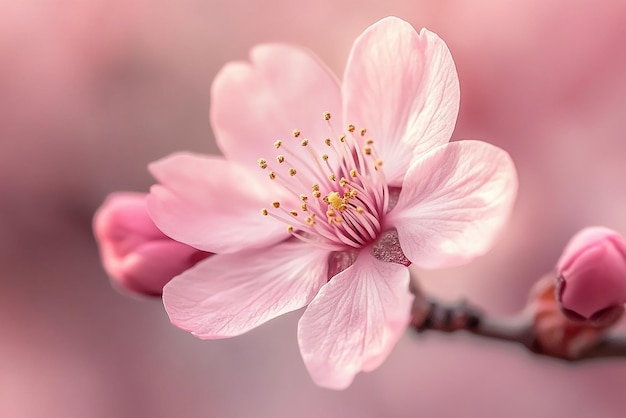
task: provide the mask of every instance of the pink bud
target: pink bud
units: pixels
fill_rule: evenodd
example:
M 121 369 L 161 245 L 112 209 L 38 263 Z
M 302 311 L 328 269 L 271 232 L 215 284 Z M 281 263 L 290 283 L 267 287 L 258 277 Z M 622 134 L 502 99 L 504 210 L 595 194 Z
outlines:
M 563 315 L 555 298 L 555 282 L 553 274 L 548 274 L 539 280 L 531 290 L 527 309 L 532 316 L 534 342 L 537 350 L 542 353 L 566 359 L 578 359 L 598 343 L 604 334 L 605 328 L 596 326 L 588 321 L 571 321 Z
M 155 225 L 148 214 L 145 203 L 146 194 L 136 193 L 116 193 L 109 196 L 94 216 L 94 233 L 99 244 L 101 257 L 105 269 L 110 276 L 114 285 L 143 295 L 160 296 L 163 288 L 172 278 L 193 266 L 199 261 L 209 256 L 210 254 L 173 240 L 162 233 Z
M 626 244 L 620 235 L 616 232 L 604 227 L 591 227 L 582 230 L 570 240 L 557 264 L 558 283 L 557 288 L 557 297 L 562 311 L 570 320 L 588 320 L 599 326 L 609 326 L 618 320 L 623 312 L 623 306 L 626 301 Z

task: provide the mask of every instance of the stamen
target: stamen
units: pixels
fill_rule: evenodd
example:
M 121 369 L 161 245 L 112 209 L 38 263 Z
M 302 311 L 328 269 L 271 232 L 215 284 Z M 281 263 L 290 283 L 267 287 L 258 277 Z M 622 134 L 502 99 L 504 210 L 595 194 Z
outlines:
M 324 146 L 314 139 L 303 138 L 299 129 L 292 130 L 292 137 L 299 138 L 300 146 L 307 148 L 304 153 L 293 148 L 296 144 L 279 140 L 273 144 L 276 149 L 283 148 L 282 153 L 275 156 L 276 162 L 285 166 L 280 170 L 262 157 L 257 160 L 259 167 L 269 172 L 269 177 L 293 195 L 300 203 L 292 210 L 284 209 L 282 205 L 289 206 L 294 203 L 274 201 L 270 210 L 263 208 L 260 213 L 265 216 L 270 216 L 288 225 L 287 231 L 295 238 L 334 251 L 345 251 L 346 247 L 359 248 L 369 244 L 379 236 L 389 198 L 385 176 L 381 169 L 383 162 L 377 155 L 372 138 L 361 139 L 356 136 L 366 137 L 366 128 L 359 129 L 353 124 L 347 124 L 344 133 L 336 132 L 330 122 L 331 112 L 322 112 L 330 132 L 329 137 L 320 139 L 331 150 L 321 154 L 318 146 Z M 302 193 L 303 187 L 306 192 L 310 185 L 311 193 Z M 318 183 L 310 184 L 311 179 L 315 179 Z M 328 222 L 317 222 L 318 217 Z

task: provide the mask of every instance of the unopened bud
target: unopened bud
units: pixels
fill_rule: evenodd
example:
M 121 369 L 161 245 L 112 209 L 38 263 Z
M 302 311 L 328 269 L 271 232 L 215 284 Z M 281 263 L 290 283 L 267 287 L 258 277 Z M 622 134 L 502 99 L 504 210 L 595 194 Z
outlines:
M 626 301 L 626 244 L 621 236 L 615 231 L 602 227 L 589 227 L 581 231 L 573 237 L 567 245 L 557 264 L 557 272 L 558 278 L 556 294 L 561 310 L 571 321 L 588 321 L 598 326 L 604 327 L 612 325 L 620 318 L 624 310 L 623 306 Z
M 578 359 L 595 346 L 603 336 L 605 328 L 596 326 L 587 321 L 571 321 L 563 315 L 555 296 L 555 282 L 553 274 L 548 274 L 538 281 L 531 290 L 527 309 L 532 319 L 535 350 L 544 354 L 571 360 Z
M 94 232 L 99 245 L 102 262 L 114 285 L 121 290 L 127 290 L 143 295 L 160 296 L 163 288 L 173 277 L 183 272 L 211 254 L 186 245 L 169 238 L 158 229 L 148 214 L 145 201 L 147 195 L 138 193 L 116 193 L 109 196 L 94 216 Z

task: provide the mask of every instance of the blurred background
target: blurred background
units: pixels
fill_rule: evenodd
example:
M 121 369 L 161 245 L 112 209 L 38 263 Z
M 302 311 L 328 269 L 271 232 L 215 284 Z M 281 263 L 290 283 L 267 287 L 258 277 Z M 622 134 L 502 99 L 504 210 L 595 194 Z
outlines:
M 314 387 L 299 356 L 296 338 L 298 312 L 279 318 L 239 338 L 203 342 L 170 325 L 159 299 L 133 299 L 113 291 L 102 268 L 91 230 L 91 216 L 108 193 L 119 190 L 147 191 L 152 182 L 145 165 L 176 150 L 217 153 L 208 119 L 210 85 L 215 74 L 227 61 L 246 58 L 248 49 L 259 42 L 282 41 L 310 47 L 340 76 L 352 42 L 370 23 L 391 14 L 438 33 L 450 46 L 461 81 L 461 111 L 454 138 L 477 138 L 509 150 L 519 169 L 520 191 L 512 221 L 492 252 L 469 265 L 445 271 L 419 273 L 424 287 L 444 300 L 467 297 L 493 314 L 509 315 L 523 309 L 529 288 L 540 275 L 551 270 L 568 238 L 583 226 L 601 224 L 626 233 L 626 2 L 609 0 L 472 0 L 320 0 L 314 1 L 172 0 L 3 0 L 0 9 L 0 417 L 245 417 L 528 417 L 532 416 L 621 417 L 625 408 L 626 360 L 574 365 L 532 356 L 519 347 L 458 335 L 406 334 L 384 364 L 374 372 L 359 375 L 352 387 L 340 393 Z

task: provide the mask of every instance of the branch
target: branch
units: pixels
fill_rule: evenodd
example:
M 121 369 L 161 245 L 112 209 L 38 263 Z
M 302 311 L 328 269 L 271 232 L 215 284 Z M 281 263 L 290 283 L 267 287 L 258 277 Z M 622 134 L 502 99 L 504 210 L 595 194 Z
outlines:
M 485 314 L 465 301 L 461 301 L 455 304 L 443 304 L 432 299 L 428 300 L 418 296 L 413 307 L 411 326 L 419 333 L 429 330 L 450 333 L 458 331 L 466 331 L 480 337 L 521 344 L 533 353 L 572 362 L 578 362 L 595 359 L 607 358 L 626 357 L 626 335 L 604 335 L 600 330 L 596 330 L 599 338 L 591 340 L 590 346 L 585 346 L 584 349 L 566 353 L 543 346 L 535 332 L 532 314 L 525 312 L 513 317 L 493 317 Z

